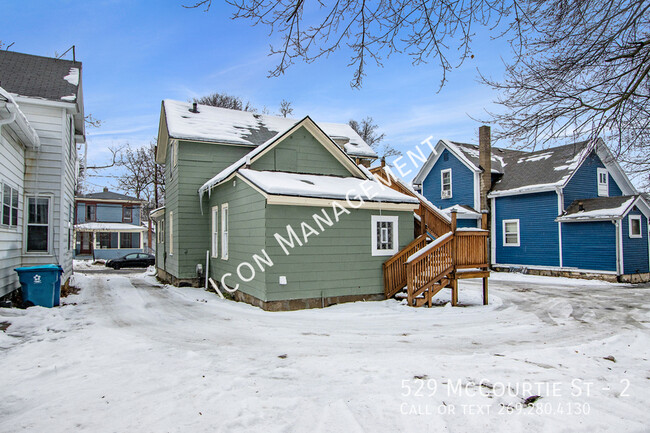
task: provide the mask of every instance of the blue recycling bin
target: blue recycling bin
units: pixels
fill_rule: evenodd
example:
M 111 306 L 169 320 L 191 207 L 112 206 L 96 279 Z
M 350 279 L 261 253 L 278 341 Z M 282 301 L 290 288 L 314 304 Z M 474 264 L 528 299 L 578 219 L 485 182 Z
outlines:
M 61 266 L 52 264 L 50 265 L 45 265 L 15 268 L 19 278 L 22 288 L 22 296 L 24 305 L 36 305 L 50 308 L 60 304 L 60 297 L 61 277 L 63 270 Z

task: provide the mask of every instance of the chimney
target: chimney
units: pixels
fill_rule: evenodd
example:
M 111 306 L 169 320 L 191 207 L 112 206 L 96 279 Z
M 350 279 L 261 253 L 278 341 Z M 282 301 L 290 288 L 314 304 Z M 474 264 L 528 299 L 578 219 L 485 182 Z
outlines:
M 108 192 L 109 191 L 108 187 L 104 187 L 103 190 L 103 192 Z
M 199 112 L 197 108 L 197 102 L 193 102 L 192 107 L 192 108 L 188 110 L 193 113 L 197 113 Z
M 491 187 L 491 135 L 489 126 L 484 125 L 479 128 L 479 164 L 483 171 L 480 177 L 480 199 L 481 211 L 488 211 L 488 200 L 487 195 Z

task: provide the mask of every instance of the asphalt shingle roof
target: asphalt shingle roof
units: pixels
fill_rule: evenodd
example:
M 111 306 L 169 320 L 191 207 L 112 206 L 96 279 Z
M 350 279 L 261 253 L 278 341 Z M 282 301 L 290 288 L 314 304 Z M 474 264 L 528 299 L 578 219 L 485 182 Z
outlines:
M 583 215 L 585 219 L 594 218 L 621 217 L 628 209 L 634 199 L 639 196 L 630 195 L 628 196 L 600 197 L 595 198 L 574 200 L 562 215 L 563 218 L 580 219 Z
M 90 199 L 111 200 L 122 200 L 135 201 L 139 201 L 137 198 L 117 193 L 109 191 L 103 191 L 103 192 L 84 194 L 78 195 L 75 197 L 82 199 Z
M 67 80 L 64 78 L 70 76 L 73 69 L 77 68 L 79 76 L 82 68 L 81 62 L 38 56 L 9 51 L 0 51 L 0 86 L 9 92 L 23 96 L 36 97 L 56 101 L 74 102 L 78 96 L 78 79 L 76 86 L 73 78 Z

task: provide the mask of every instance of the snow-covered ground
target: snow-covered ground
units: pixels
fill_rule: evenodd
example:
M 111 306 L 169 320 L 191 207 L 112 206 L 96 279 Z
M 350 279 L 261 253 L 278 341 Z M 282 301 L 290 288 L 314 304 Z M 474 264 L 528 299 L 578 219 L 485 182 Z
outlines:
M 75 274 L 74 283 L 82 291 L 65 299 L 62 308 L 0 309 L 0 356 L 0 431 L 5 432 L 378 432 L 478 432 L 648 431 L 650 424 L 650 332 L 650 288 L 590 281 L 493 273 L 490 306 L 481 306 L 479 279 L 460 282 L 460 307 L 410 308 L 393 301 L 346 304 L 319 310 L 272 313 L 247 305 L 219 299 L 216 295 L 192 288 L 159 287 L 153 277 L 145 274 Z M 523 401 L 535 394 L 542 397 L 528 407 Z

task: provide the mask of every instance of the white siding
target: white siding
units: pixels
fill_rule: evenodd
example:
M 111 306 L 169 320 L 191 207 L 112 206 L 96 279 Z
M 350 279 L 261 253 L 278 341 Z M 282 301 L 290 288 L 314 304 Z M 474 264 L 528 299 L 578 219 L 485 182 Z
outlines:
M 10 129 L 9 125 L 0 126 L 0 174 L 0 185 L 6 183 L 13 188 L 17 188 L 19 200 L 18 207 L 18 224 L 17 228 L 0 226 L 0 296 L 3 296 L 19 287 L 18 279 L 14 268 L 21 266 L 22 243 L 23 233 L 23 219 L 24 199 L 23 195 L 24 185 L 24 148 Z
M 71 158 L 69 152 L 69 142 L 70 134 L 69 115 L 64 108 L 41 105 L 37 102 L 31 103 L 21 102 L 20 107 L 38 134 L 41 142 L 41 147 L 37 150 L 27 149 L 25 157 L 25 195 L 42 195 L 51 197 L 50 246 L 50 252 L 46 254 L 23 253 L 22 266 L 27 266 L 52 263 L 61 265 L 64 270 L 63 282 L 72 274 L 72 249 L 68 249 L 68 225 L 71 220 L 70 207 L 74 213 L 74 200 L 76 145 Z

